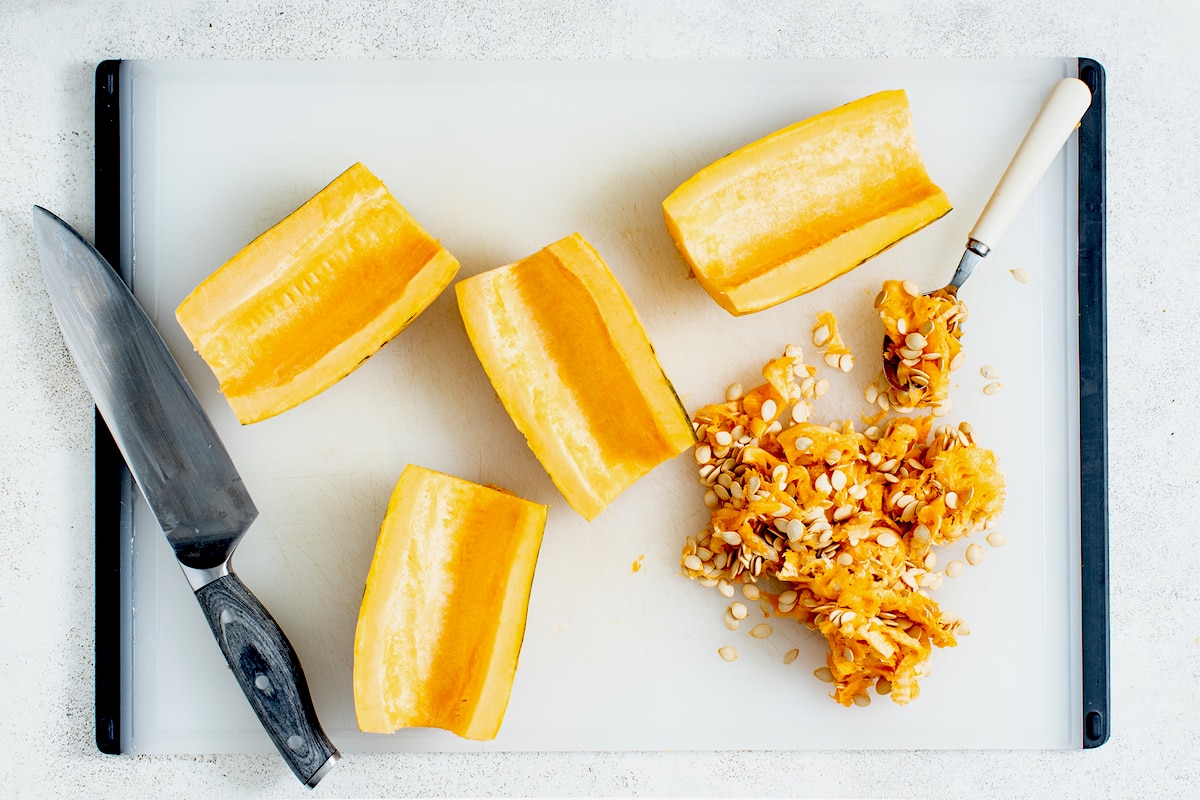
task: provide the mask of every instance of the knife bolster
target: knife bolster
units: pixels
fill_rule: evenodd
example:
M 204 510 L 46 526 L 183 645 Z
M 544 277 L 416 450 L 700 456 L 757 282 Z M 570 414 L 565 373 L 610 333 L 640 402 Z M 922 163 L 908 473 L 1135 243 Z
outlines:
M 188 582 L 194 593 L 199 591 L 206 586 L 221 578 L 231 574 L 231 568 L 229 559 L 212 568 L 200 569 L 190 567 L 180 562 L 180 566 Z

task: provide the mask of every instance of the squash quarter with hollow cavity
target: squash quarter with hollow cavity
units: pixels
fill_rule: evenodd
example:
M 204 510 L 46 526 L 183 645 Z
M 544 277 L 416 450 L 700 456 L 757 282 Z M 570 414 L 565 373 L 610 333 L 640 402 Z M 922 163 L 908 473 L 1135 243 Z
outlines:
M 702 169 L 663 200 L 663 211 L 667 228 L 698 281 L 720 306 L 736 316 L 762 310 L 821 286 L 952 210 L 945 193 L 931 181 L 917 148 L 907 96 L 903 89 L 877 93 L 786 127 L 748 145 Z
M 459 268 L 458 261 L 424 230 L 367 168 L 357 163 L 294 212 L 254 240 L 198 286 L 176 309 L 177 321 L 219 381 L 220 388 L 241 423 L 248 424 L 271 417 L 304 402 L 346 376 L 414 320 L 449 284 Z
M 354 645 L 353 688 L 358 725 L 364 732 L 387 733 L 406 727 L 437 727 L 468 739 L 487 740 L 496 737 L 507 708 L 524 633 L 530 593 L 548 507 L 519 498 L 511 493 L 409 464 L 395 487 L 379 534 L 360 609 Z
M 689 418 L 660 364 L 631 302 L 596 250 L 577 232 L 517 262 L 460 281 L 455 285 L 460 309 L 470 341 L 506 410 L 570 505 L 588 520 L 595 518 L 615 497 L 656 466 L 689 448 L 695 441 Z

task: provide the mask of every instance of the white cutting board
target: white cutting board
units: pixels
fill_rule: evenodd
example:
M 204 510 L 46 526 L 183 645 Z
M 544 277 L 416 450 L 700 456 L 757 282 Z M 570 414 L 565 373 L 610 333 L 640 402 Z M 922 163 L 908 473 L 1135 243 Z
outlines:
M 462 278 L 517 259 L 577 230 L 596 246 L 633 301 L 688 411 L 720 398 L 729 381 L 755 384 L 761 364 L 791 342 L 807 345 L 814 315 L 827 308 L 838 314 L 858 364 L 815 409 L 817 420 L 859 418 L 863 387 L 878 369 L 879 328 L 870 303 L 883 279 L 903 276 L 931 289 L 949 279 L 971 226 L 1051 84 L 1077 71 L 1074 59 L 1037 61 L 917 62 L 245 64 L 125 63 L 121 81 L 126 211 L 134 226 L 124 246 L 135 289 L 213 418 L 261 511 L 234 558 L 238 573 L 279 620 L 302 658 L 322 724 L 341 750 L 1076 747 L 1079 741 L 1077 391 L 1075 387 L 1075 159 L 1073 138 L 1009 231 L 961 294 L 972 309 L 950 422 L 969 419 L 981 444 L 996 450 L 1009 482 L 1002 528 L 1010 542 L 936 594 L 973 629 L 957 648 L 935 652 L 919 700 L 904 708 L 880 697 L 868 708 L 842 708 L 811 673 L 824 663 L 824 641 L 784 620 L 765 641 L 723 627 L 724 597 L 678 575 L 680 547 L 707 519 L 689 453 L 654 470 L 589 525 L 566 505 L 506 415 L 468 345 L 452 292 L 446 292 L 400 336 L 334 388 L 276 419 L 241 428 L 173 318 L 173 308 L 208 273 L 356 161 L 364 162 L 462 263 Z M 378 529 L 394 482 L 408 462 L 506 488 L 552 507 L 533 588 L 520 664 L 502 731 L 494 743 L 469 743 L 429 729 L 370 736 L 355 729 L 351 679 L 354 624 Z M 877 90 L 907 88 L 923 158 L 956 207 L 953 213 L 828 286 L 771 310 L 735 320 L 690 280 L 662 224 L 660 203 L 679 183 L 719 156 L 785 125 Z M 126 751 L 152 753 L 267 751 L 271 746 L 232 679 L 154 521 L 139 496 L 134 505 Z M 996 396 L 983 395 L 980 365 L 997 365 L 1006 388 Z M 735 664 L 717 657 L 727 643 L 742 654 Z M 1034 277 L 1023 286 L 1008 271 L 1020 266 Z M 785 666 L 781 656 L 795 646 L 801 657 Z

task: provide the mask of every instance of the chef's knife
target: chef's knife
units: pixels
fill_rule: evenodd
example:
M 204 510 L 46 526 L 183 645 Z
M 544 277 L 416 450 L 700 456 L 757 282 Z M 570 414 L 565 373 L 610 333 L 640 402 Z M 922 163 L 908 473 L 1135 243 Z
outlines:
M 148 504 L 172 548 L 235 677 L 271 739 L 297 777 L 309 787 L 314 787 L 341 757 L 320 727 L 298 657 L 274 619 L 232 571 L 229 558 L 258 512 L 219 437 L 154 326 L 122 280 L 99 253 L 66 223 L 45 209 L 34 206 L 33 224 L 48 291 L 68 348 Z

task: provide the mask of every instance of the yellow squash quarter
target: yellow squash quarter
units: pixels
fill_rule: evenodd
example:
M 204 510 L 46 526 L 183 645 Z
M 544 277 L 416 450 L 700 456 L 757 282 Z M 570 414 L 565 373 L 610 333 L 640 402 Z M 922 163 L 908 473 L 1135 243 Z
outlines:
M 507 411 L 569 504 L 589 521 L 597 516 L 617 495 L 657 465 L 685 451 L 694 441 L 690 420 L 661 367 L 628 297 L 594 248 L 575 233 L 518 262 L 460 281 L 456 286 L 460 310 L 473 347 Z
M 378 538 L 360 610 L 354 646 L 353 688 L 358 725 L 365 732 L 388 733 L 407 727 L 437 727 L 468 739 L 487 740 L 496 737 L 507 707 L 524 634 L 531 587 L 548 508 L 503 491 L 410 464 L 396 485 Z
M 821 286 L 950 211 L 951 206 L 944 192 L 931 181 L 917 149 L 906 92 L 897 90 L 876 93 L 772 133 L 707 166 L 675 190 L 663 203 L 666 226 L 701 285 L 727 312 L 740 315 L 762 310 Z
M 296 406 L 339 381 L 402 330 L 448 286 L 459 268 L 458 261 L 424 230 L 366 167 L 357 163 L 294 212 L 258 237 L 199 285 L 179 306 L 175 315 L 193 345 L 213 371 L 230 406 L 243 424 L 257 422 Z

